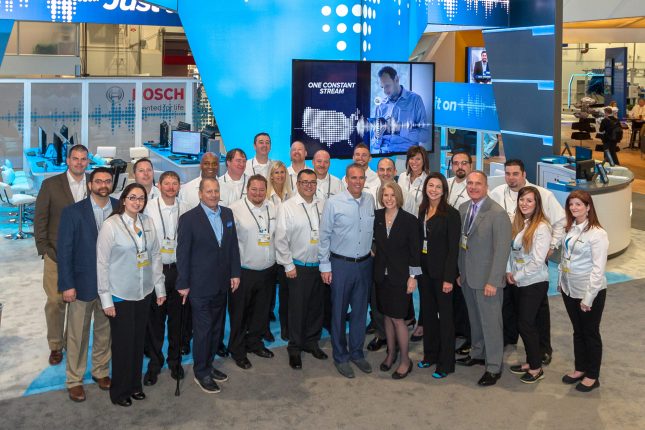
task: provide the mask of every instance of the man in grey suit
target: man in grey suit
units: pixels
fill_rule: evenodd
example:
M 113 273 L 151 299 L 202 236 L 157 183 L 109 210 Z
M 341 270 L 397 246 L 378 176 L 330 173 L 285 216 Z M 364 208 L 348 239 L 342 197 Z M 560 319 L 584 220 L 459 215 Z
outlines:
M 501 290 L 505 285 L 505 270 L 510 251 L 510 244 L 512 236 L 511 225 L 508 216 L 502 207 L 487 196 L 488 187 L 486 175 L 480 171 L 473 171 L 468 175 L 466 188 L 471 201 L 463 203 L 459 208 L 462 221 L 462 230 L 458 263 L 460 275 L 456 282 L 461 286 L 468 310 L 471 328 L 472 346 L 470 354 L 466 357 L 456 360 L 457 364 L 468 366 L 478 364 L 486 366 L 486 371 L 477 383 L 481 386 L 494 385 L 501 376 L 503 353 L 503 330 L 502 313 L 503 295 Z

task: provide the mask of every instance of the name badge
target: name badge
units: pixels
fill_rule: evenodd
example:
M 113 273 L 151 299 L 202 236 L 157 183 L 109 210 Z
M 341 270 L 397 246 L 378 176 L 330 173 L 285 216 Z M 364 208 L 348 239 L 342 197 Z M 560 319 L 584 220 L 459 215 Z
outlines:
M 265 247 L 271 246 L 270 245 L 270 234 L 268 233 L 259 233 L 258 238 L 258 246 Z
M 570 271 L 569 265 L 569 261 L 563 258 L 560 264 L 560 270 L 564 273 L 569 273 Z
M 525 264 L 525 260 L 524 259 L 521 255 L 521 253 L 520 251 L 512 250 L 513 258 L 516 264 Z
M 148 266 L 151 264 L 150 260 L 146 251 L 138 253 L 137 254 L 137 268 L 140 269 Z
M 422 254 L 426 254 L 428 253 L 427 240 L 424 240 L 423 243 L 422 250 Z
M 318 244 L 319 242 L 319 233 L 316 229 L 316 231 L 311 231 L 310 240 L 310 244 Z
M 172 239 L 163 239 L 162 241 L 161 248 L 160 252 L 164 254 L 172 254 L 175 252 L 176 246 L 176 241 Z
M 460 246 L 463 250 L 467 250 L 468 248 L 467 244 L 468 236 L 464 234 L 462 234 L 460 242 Z

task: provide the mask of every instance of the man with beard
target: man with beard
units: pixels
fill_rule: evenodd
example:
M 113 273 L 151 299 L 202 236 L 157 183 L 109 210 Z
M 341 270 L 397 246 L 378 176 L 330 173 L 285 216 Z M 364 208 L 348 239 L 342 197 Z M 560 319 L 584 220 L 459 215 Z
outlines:
M 363 190 L 374 194 L 375 192 L 371 191 L 372 189 L 376 190 L 380 185 L 381 182 L 377 174 L 368 166 L 372 158 L 369 149 L 365 144 L 360 143 L 355 146 L 353 154 L 353 162 L 362 168 L 365 174 L 365 182 Z M 347 178 L 345 175 L 342 180 L 343 187 L 347 188 Z
M 67 355 L 66 382 L 69 398 L 76 402 L 83 402 L 86 397 L 83 385 L 83 379 L 86 369 L 91 322 L 93 317 L 92 377 L 103 391 L 110 388 L 109 365 L 111 357 L 111 339 L 109 322 L 102 309 L 97 290 L 96 242 L 99 230 L 104 221 L 118 205 L 118 200 L 108 197 L 112 189 L 113 176 L 111 169 L 100 167 L 92 171 L 88 181 L 90 194 L 87 198 L 62 210 L 57 246 L 58 252 L 58 291 L 62 293 L 63 301 L 69 303 L 67 315 Z
M 287 172 L 291 183 L 292 190 L 296 191 L 297 176 L 299 172 L 307 167 L 305 164 L 305 159 L 307 155 L 306 149 L 303 143 L 299 141 L 294 141 L 291 146 L 290 155 L 291 165 L 287 168 Z

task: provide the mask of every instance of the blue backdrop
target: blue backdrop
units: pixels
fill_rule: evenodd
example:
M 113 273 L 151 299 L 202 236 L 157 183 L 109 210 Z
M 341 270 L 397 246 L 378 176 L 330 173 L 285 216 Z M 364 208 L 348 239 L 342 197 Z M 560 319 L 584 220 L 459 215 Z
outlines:
M 12 30 L 13 24 L 13 20 L 0 19 L 0 65 L 1 65 L 9 38 Z
M 454 128 L 475 129 L 499 132 L 499 123 L 492 85 L 463 83 L 437 82 L 435 86 L 435 125 Z

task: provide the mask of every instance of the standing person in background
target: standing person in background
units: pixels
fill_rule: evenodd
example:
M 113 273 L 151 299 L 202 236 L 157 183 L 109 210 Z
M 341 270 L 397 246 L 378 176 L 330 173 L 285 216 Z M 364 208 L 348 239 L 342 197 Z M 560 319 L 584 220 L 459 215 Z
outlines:
M 268 133 L 265 132 L 261 132 L 255 135 L 254 140 L 255 157 L 247 161 L 246 166 L 245 173 L 248 177 L 259 174 L 263 176 L 267 179 L 269 178 L 269 170 L 272 164 L 269 158 L 269 153 L 271 149 L 271 139 Z
M 167 322 L 168 343 L 167 362 L 173 379 L 183 379 L 184 373 L 181 363 L 181 356 L 182 340 L 180 336 L 182 315 L 185 320 L 189 305 L 182 308 L 182 299 L 176 288 L 177 271 L 176 258 L 177 238 L 179 218 L 190 209 L 184 202 L 176 198 L 180 188 L 180 179 L 177 173 L 173 171 L 168 171 L 161 174 L 158 185 L 162 196 L 150 200 L 146 208 L 146 213 L 152 220 L 155 226 L 157 236 L 160 241 L 160 250 L 163 267 L 164 283 L 167 300 L 162 306 L 152 304 L 146 330 L 146 339 L 144 347 L 144 352 L 150 359 L 144 378 L 144 385 L 149 386 L 155 385 L 165 361 L 162 349 L 166 333 L 166 318 Z M 156 302 L 154 294 L 151 301 Z
M 244 174 L 247 159 L 245 152 L 237 147 L 228 151 L 226 155 L 226 163 L 227 169 L 226 173 L 218 178 L 221 189 L 220 196 L 221 194 L 220 204 L 227 207 L 235 201 L 246 197 L 246 187 L 249 175 Z
M 363 169 L 366 178 L 364 187 L 364 191 L 368 191 L 375 195 L 377 191 L 371 191 L 379 188 L 380 182 L 378 175 L 368 166 L 372 158 L 369 148 L 365 144 L 359 143 L 354 147 L 353 158 L 353 163 L 359 166 Z M 347 179 L 345 175 L 341 181 L 346 189 L 347 186 Z
M 366 181 L 365 171 L 361 165 L 351 164 L 346 169 L 346 177 L 347 190 L 328 199 L 324 207 L 320 230 L 319 255 L 321 276 L 324 283 L 331 285 L 332 298 L 331 331 L 334 363 L 338 372 L 345 377 L 354 378 L 354 372 L 348 361 L 351 361 L 364 373 L 372 373 L 371 366 L 364 357 L 363 346 L 365 338 L 366 317 L 369 292 L 372 282 L 372 265 L 371 248 L 373 236 L 374 212 L 374 201 L 371 195 L 363 190 Z M 346 322 L 349 305 L 352 309 L 349 330 L 349 347 L 346 336 Z
M 295 190 L 291 187 L 291 183 L 287 175 L 287 169 L 284 163 L 277 160 L 272 162 L 269 174 L 267 192 L 267 197 L 275 206 L 279 205 L 293 195 Z
M 573 328 L 575 370 L 564 375 L 562 381 L 566 384 L 573 384 L 577 382 L 576 389 L 582 392 L 588 392 L 600 386 L 599 377 L 602 355 L 602 341 L 599 328 L 606 297 L 606 284 L 605 269 L 609 244 L 607 234 L 600 224 L 590 195 L 586 191 L 575 190 L 568 197 L 565 204 L 567 219 L 566 232 L 562 246 L 562 259 L 560 264 L 558 285 Z
M 66 382 L 69 398 L 76 402 L 83 402 L 86 397 L 83 385 L 83 377 L 86 371 L 91 322 L 94 317 L 92 352 L 92 378 L 102 390 L 108 390 L 111 383 L 109 372 L 111 334 L 108 320 L 103 312 L 98 298 L 96 264 L 96 245 L 98 233 L 103 223 L 118 206 L 118 200 L 109 197 L 113 183 L 112 171 L 108 168 L 100 167 L 92 171 L 88 181 L 90 194 L 88 198 L 67 207 L 62 212 L 57 246 L 58 252 L 58 288 L 68 305 L 67 326 L 67 357 Z
M 427 157 L 427 153 L 423 147 L 419 146 L 411 146 L 408 150 L 406 156 L 406 171 L 401 174 L 398 179 L 398 183 L 404 193 L 404 210 L 416 216 L 418 215 L 420 205 L 424 195 L 423 186 L 426 178 L 430 172 Z
M 340 193 L 345 189 L 340 179 L 334 176 L 329 173 L 330 163 L 330 154 L 325 150 L 321 149 L 314 154 L 313 161 L 313 170 L 315 171 L 317 178 L 317 185 L 316 196 L 324 202 L 332 196 Z
M 45 316 L 47 328 L 47 337 L 50 353 L 48 361 L 50 365 L 58 365 L 64 357 L 62 351 L 66 344 L 65 323 L 66 304 L 58 289 L 57 244 L 59 226 L 62 212 L 65 207 L 83 200 L 87 194 L 87 183 L 85 171 L 89 163 L 87 148 L 80 144 L 72 147 L 69 151 L 66 161 L 68 168 L 66 172 L 44 180 L 36 200 L 34 222 L 34 236 L 38 255 L 43 256 L 44 261 L 43 278 L 43 288 L 47 297 L 45 308 Z
M 305 164 L 305 160 L 307 153 L 305 146 L 301 141 L 294 141 L 291 145 L 290 151 L 290 155 L 291 165 L 287 168 L 287 173 L 289 176 L 289 181 L 291 190 L 296 190 L 296 186 L 297 176 L 299 172 L 307 167 Z
M 154 170 L 152 162 L 150 159 L 144 157 L 137 160 L 133 165 L 133 170 L 135 181 L 138 184 L 144 186 L 148 200 L 159 197 L 159 190 L 154 185 Z
M 421 275 L 418 231 L 415 216 L 403 210 L 403 192 L 397 183 L 391 181 L 383 184 L 377 194 L 383 208 L 376 211 L 374 221 L 374 275 L 376 299 L 380 313 L 384 315 L 384 321 L 388 350 L 387 356 L 380 366 L 380 370 L 386 372 L 390 370 L 396 360 L 397 346 L 401 356 L 398 369 L 392 374 L 392 379 L 404 379 L 412 370 L 413 364 L 408 355 L 408 332 L 405 320 L 408 313 L 410 297 L 417 286 L 416 276 Z
M 112 381 L 110 389 L 110 398 L 114 404 L 127 407 L 132 404 L 131 398 L 138 400 L 146 399 L 142 387 L 142 369 L 145 332 L 153 289 L 156 294 L 156 302 L 160 307 L 166 299 L 159 241 L 152 220 L 143 213 L 147 200 L 145 188 L 141 184 L 134 183 L 125 187 L 119 200 L 119 207 L 102 225 L 97 241 L 97 270 L 98 292 L 105 315 L 109 317 L 112 336 Z
M 532 186 L 526 186 L 519 190 L 515 214 L 512 226 L 513 241 L 511 245 L 511 253 L 507 266 L 507 288 L 517 288 L 515 304 L 519 332 L 522 338 L 526 352 L 526 363 L 509 367 L 512 373 L 521 375 L 520 379 L 523 383 L 532 384 L 545 377 L 542 368 L 542 356 L 540 352 L 540 333 L 538 323 L 538 314 L 540 306 L 547 295 L 548 287 L 548 268 L 546 262 L 547 255 L 551 244 L 551 227 L 542 209 L 542 200 L 539 190 Z
M 613 110 L 609 106 L 603 109 L 604 114 L 604 118 L 600 121 L 599 132 L 604 147 L 604 151 L 607 151 L 616 165 L 620 165 L 617 154 L 617 147 L 622 137 L 622 128 L 619 120 L 613 116 Z M 608 162 L 606 154 L 604 159 Z
M 436 369 L 432 376 L 436 379 L 440 379 L 455 371 L 455 331 L 453 313 L 453 297 L 454 285 L 457 274 L 457 260 L 459 252 L 459 237 L 461 226 L 459 212 L 448 204 L 448 183 L 441 173 L 436 172 L 429 175 L 423 185 L 424 190 L 423 200 L 420 206 L 418 223 L 421 231 L 421 265 L 423 272 L 419 282 L 420 286 L 421 309 L 424 315 L 427 315 L 423 338 L 424 342 L 424 359 L 418 363 L 418 368 L 428 368 L 436 364 Z
M 202 157 L 200 164 L 200 176 L 192 180 L 181 186 L 181 190 L 179 196 L 182 201 L 186 204 L 189 209 L 196 207 L 200 203 L 199 194 L 199 187 L 200 183 L 203 178 L 217 178 L 219 170 L 219 161 L 216 155 L 211 152 L 207 152 Z

